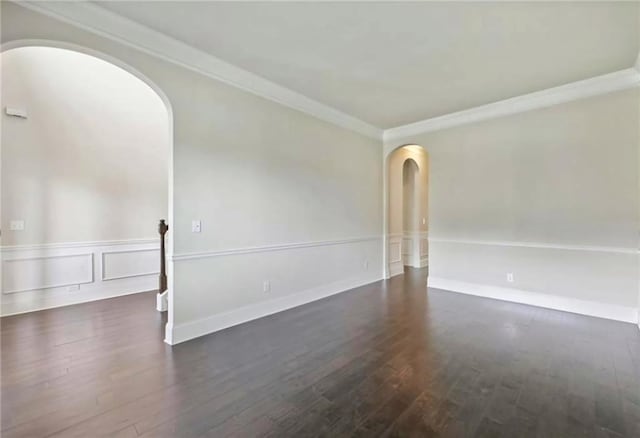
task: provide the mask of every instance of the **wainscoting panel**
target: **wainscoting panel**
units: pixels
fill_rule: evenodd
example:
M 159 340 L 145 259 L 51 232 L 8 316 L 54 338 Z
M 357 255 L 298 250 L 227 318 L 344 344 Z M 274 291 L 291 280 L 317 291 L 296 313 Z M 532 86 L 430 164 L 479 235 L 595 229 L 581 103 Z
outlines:
M 157 274 L 159 270 L 159 239 L 130 239 L 132 240 L 91 242 L 72 242 L 43 245 L 7 246 L 0 248 L 0 256 L 2 272 L 1 316 L 32 311 L 157 289 Z
M 84 284 L 93 282 L 93 253 L 86 254 L 56 255 L 10 259 L 3 261 L 4 284 L 3 289 L 4 293 L 9 294 L 48 288 L 67 286 L 77 284 Z
M 251 320 L 275 313 L 379 280 L 382 276 L 383 238 L 379 235 L 343 239 L 283 244 L 174 254 L 170 261 L 174 270 L 173 311 L 173 320 L 167 324 L 166 343 L 174 344 Z M 399 244 L 394 255 L 399 258 Z
M 544 307 L 629 322 L 638 323 L 638 286 L 639 264 L 638 249 L 631 247 L 614 247 L 541 242 L 489 241 L 467 241 L 438 238 L 430 238 L 429 271 L 428 283 L 431 287 Z
M 402 241 L 402 254 L 405 255 L 410 255 L 413 250 L 413 243 L 411 238 L 409 237 L 404 237 Z
M 403 234 L 402 243 L 403 249 L 402 247 L 403 262 L 405 266 L 409 266 L 419 268 L 427 266 L 428 256 L 428 233 L 425 231 L 417 231 L 413 232 L 409 231 Z
M 387 236 L 388 254 L 388 275 L 391 277 L 404 273 L 403 250 L 403 234 L 392 234 Z
M 107 251 L 102 253 L 102 281 L 106 281 L 148 275 L 155 275 L 159 274 L 160 254 L 158 249 L 135 249 L 112 251 Z

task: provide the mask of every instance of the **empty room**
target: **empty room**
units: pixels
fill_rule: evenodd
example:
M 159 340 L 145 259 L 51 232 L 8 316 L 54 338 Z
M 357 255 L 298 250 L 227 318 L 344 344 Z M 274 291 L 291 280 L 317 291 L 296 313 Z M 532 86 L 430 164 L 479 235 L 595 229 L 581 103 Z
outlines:
M 0 10 L 0 431 L 1 437 L 242 437 L 435 437 L 638 438 L 640 427 L 640 1 L 421 1 L 0 1 Z

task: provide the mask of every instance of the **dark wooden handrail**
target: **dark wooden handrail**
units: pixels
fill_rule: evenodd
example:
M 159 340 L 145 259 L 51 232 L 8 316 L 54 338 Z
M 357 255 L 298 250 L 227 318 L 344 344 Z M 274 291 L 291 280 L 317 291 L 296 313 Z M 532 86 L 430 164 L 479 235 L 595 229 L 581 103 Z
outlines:
M 165 257 L 165 235 L 169 228 L 164 219 L 161 219 L 159 223 L 158 229 L 160 236 L 160 263 L 159 286 L 159 293 L 162 293 L 167 290 L 166 262 Z

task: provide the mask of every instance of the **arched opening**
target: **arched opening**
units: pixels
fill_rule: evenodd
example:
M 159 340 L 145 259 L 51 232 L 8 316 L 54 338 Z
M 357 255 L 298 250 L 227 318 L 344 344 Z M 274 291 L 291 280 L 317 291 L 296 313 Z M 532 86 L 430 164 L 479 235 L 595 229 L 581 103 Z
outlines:
M 387 249 L 386 253 L 387 273 L 389 277 L 403 273 L 405 266 L 416 268 L 426 268 L 428 264 L 428 178 L 429 164 L 428 155 L 425 149 L 418 145 L 407 145 L 398 148 L 391 152 L 387 159 Z
M 420 255 L 419 250 L 414 243 L 413 235 L 420 231 L 419 225 L 420 219 L 420 190 L 419 169 L 417 164 L 413 159 L 409 158 L 404 161 L 403 168 L 403 197 L 402 201 L 403 207 L 403 266 L 419 267 L 419 259 Z
M 160 261 L 158 219 L 172 220 L 171 194 L 172 110 L 165 95 L 144 76 L 116 60 L 84 48 L 48 41 L 15 41 L 2 46 L 2 165 L 1 169 L 3 270 L 2 275 L 2 314 L 6 315 L 62 306 L 140 292 L 157 290 Z M 170 234 L 167 243 L 170 252 L 172 239 Z

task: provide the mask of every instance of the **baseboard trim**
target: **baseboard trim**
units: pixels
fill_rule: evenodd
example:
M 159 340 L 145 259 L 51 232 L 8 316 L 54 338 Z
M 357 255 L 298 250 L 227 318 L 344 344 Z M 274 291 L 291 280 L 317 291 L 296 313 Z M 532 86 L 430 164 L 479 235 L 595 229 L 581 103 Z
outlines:
M 19 303 L 10 302 L 6 303 L 2 303 L 2 310 L 0 313 L 0 318 L 23 314 L 36 312 L 53 309 L 75 305 L 110 299 L 135 294 L 152 292 L 154 290 L 147 287 L 137 288 L 137 289 L 120 292 L 114 292 L 104 296 L 80 297 L 61 303 L 52 305 L 38 306 L 24 310 L 11 310 L 11 307 L 19 307 Z
M 0 312 L 2 316 L 40 310 L 81 303 L 150 290 L 157 288 L 156 272 L 159 261 L 159 243 L 157 239 L 129 239 L 131 240 L 80 242 L 64 242 L 51 244 L 4 247 L 0 250 L 0 267 L 2 274 L 0 289 Z
M 380 275 L 370 275 L 360 276 L 309 289 L 305 291 L 250 305 L 194 321 L 167 326 L 165 342 L 170 345 L 174 345 L 228 328 L 290 309 L 340 293 L 368 284 L 381 280 Z
M 389 269 L 389 278 L 399 275 L 403 274 L 404 272 L 404 266 L 401 260 L 397 262 L 394 262 L 390 264 Z
M 507 288 L 489 285 L 473 283 L 430 276 L 427 283 L 429 288 L 441 289 L 448 291 L 512 302 L 557 310 L 573 313 L 638 324 L 638 308 L 596 302 L 567 297 L 544 294 L 512 288 Z

